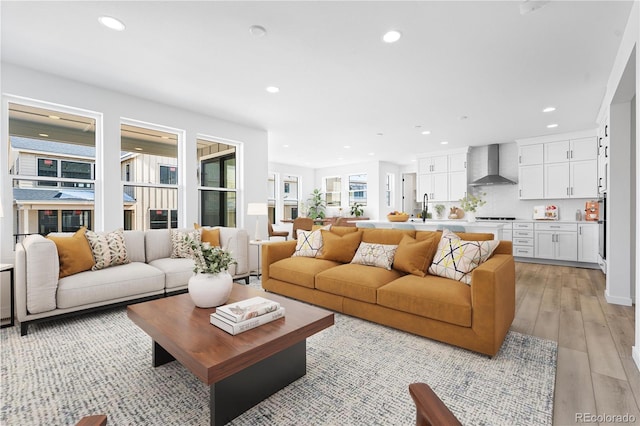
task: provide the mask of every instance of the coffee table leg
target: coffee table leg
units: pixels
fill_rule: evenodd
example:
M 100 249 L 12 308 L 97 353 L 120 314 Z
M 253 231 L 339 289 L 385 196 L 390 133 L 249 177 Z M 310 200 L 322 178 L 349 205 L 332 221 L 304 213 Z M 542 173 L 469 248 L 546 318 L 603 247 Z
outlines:
M 231 376 L 210 385 L 210 422 L 212 426 L 225 424 L 258 403 L 306 374 L 306 339 Z
M 163 365 L 167 363 L 175 360 L 176 359 L 161 346 L 157 342 L 153 341 L 152 353 L 153 367 L 157 367 Z

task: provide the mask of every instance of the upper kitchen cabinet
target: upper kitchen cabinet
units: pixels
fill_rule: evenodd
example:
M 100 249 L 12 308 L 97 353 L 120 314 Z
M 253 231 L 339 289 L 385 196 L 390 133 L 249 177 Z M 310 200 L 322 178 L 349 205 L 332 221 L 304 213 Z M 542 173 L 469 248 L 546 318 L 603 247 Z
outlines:
M 544 155 L 543 152 L 543 144 L 535 144 L 533 145 L 523 145 L 519 146 L 519 166 L 536 165 L 543 164 Z
M 603 194 L 607 192 L 608 188 L 609 162 L 609 145 L 610 147 L 609 138 L 609 117 L 607 113 L 604 119 L 600 125 L 598 131 L 598 142 L 597 146 L 598 154 L 598 193 Z
M 418 183 L 417 194 L 419 199 L 424 194 L 428 195 L 430 201 L 446 202 L 447 201 L 456 201 L 463 197 L 467 189 L 467 159 L 468 147 L 461 149 L 431 153 L 418 157 Z
M 520 154 L 519 161 L 520 190 L 519 195 L 521 199 L 550 199 L 589 198 L 597 196 L 598 188 L 598 146 L 594 131 L 587 131 L 568 134 L 518 140 Z

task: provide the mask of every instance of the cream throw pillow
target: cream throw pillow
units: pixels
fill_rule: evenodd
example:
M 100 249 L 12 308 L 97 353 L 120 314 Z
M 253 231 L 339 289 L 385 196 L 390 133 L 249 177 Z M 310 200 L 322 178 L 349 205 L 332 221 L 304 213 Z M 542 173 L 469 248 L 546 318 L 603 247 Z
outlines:
M 454 233 L 445 228 L 432 264 L 429 269 L 429 273 L 435 275 L 460 281 L 467 284 L 471 284 L 472 271 L 490 257 L 499 244 L 498 240 L 478 241 L 466 241 L 461 239 Z
M 378 267 L 390 270 L 394 260 L 394 256 L 399 245 L 380 244 L 361 242 L 351 262 L 353 264 L 358 264 Z
M 330 230 L 331 225 L 327 225 L 318 229 L 311 231 L 297 229 L 297 241 L 295 251 L 293 256 L 308 257 L 316 257 L 322 255 L 323 242 L 321 230 Z
M 86 238 L 90 245 L 95 263 L 91 270 L 100 270 L 112 266 L 131 263 L 130 261 L 125 243 L 123 229 L 119 229 L 109 233 L 104 233 L 98 234 L 88 229 L 85 233 Z
M 201 241 L 201 235 L 199 230 L 185 231 L 170 229 L 172 248 L 171 258 L 192 258 L 193 256 L 192 250 L 190 244 L 187 239 L 193 240 L 198 245 Z

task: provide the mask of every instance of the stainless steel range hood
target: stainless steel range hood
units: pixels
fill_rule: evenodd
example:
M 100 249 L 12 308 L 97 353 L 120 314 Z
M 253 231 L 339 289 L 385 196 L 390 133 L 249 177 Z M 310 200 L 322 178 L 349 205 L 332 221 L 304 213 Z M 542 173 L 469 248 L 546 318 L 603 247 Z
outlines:
M 487 175 L 470 183 L 470 186 L 475 186 L 517 184 L 515 182 L 500 175 L 499 174 L 499 144 L 488 145 L 487 160 Z

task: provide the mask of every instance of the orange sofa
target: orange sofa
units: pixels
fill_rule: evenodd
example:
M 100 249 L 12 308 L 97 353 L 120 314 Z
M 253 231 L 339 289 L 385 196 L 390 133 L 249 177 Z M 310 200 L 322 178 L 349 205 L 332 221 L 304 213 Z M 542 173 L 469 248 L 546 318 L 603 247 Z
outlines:
M 262 249 L 262 287 L 266 290 L 333 310 L 488 355 L 493 357 L 500 348 L 515 315 L 515 267 L 511 241 L 501 241 L 489 259 L 473 270 L 470 285 L 455 280 L 427 274 L 423 277 L 396 270 L 311 257 L 292 256 L 296 247 L 296 240 L 265 244 Z M 350 227 L 332 227 L 331 233 L 342 235 L 352 232 L 361 232 L 361 241 L 379 244 L 398 244 L 405 234 L 419 241 L 431 239 L 434 253 L 440 240 L 441 232 L 388 229 L 358 229 Z M 461 239 L 469 241 L 492 240 L 494 234 L 456 233 Z M 394 265 L 403 261 L 396 255 Z

